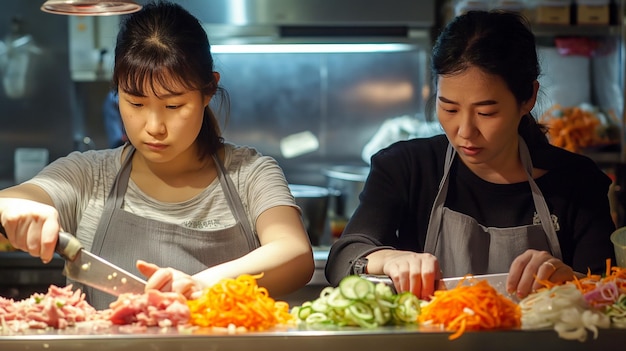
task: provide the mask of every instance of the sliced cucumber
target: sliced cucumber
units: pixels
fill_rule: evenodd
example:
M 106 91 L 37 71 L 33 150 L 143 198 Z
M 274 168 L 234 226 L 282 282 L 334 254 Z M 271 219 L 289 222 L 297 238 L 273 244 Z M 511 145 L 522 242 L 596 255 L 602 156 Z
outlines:
M 305 320 L 307 324 L 313 324 L 320 323 L 328 321 L 328 317 L 323 313 L 319 312 L 317 312 L 309 315 Z
M 414 295 L 407 292 L 396 295 L 389 287 L 382 283 L 377 284 L 359 276 L 347 276 L 341 281 L 338 287 L 327 287 L 322 290 L 319 297 L 312 301 L 306 301 L 300 306 L 292 308 L 292 313 L 298 321 L 311 325 L 356 326 L 363 328 L 374 328 L 380 326 L 392 324 L 403 324 L 416 323 L 420 308 L 420 300 Z
M 374 320 L 374 313 L 371 307 L 366 304 L 361 302 L 356 302 L 354 303 L 348 307 L 348 309 L 352 315 L 360 320 L 369 321 L 367 322 Z
M 413 323 L 417 322 L 417 318 L 420 312 L 420 301 L 416 296 L 409 292 L 403 292 L 397 296 L 396 301 L 396 306 L 393 311 L 393 315 L 396 320 L 402 323 Z
M 345 298 L 358 300 L 365 299 L 369 295 L 374 293 L 375 287 L 374 283 L 355 275 L 346 277 L 339 283 L 339 288 L 342 294 Z
M 351 305 L 354 301 L 343 296 L 343 295 L 339 289 L 335 289 L 332 293 L 328 294 L 326 300 L 329 306 L 336 309 L 342 309 L 347 307 Z

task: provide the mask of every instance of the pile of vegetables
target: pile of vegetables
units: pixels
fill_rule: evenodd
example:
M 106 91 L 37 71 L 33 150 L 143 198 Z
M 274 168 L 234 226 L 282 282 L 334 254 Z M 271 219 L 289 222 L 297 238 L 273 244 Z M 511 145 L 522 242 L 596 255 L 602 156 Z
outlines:
M 605 116 L 589 106 L 585 106 L 563 107 L 557 104 L 544 113 L 538 121 L 548 126 L 548 137 L 551 144 L 573 152 L 579 152 L 585 148 L 611 142 L 610 124 Z
M 521 313 L 519 306 L 510 299 L 499 293 L 485 280 L 473 281 L 472 277 L 466 277 L 470 280 L 464 285 L 462 280 L 455 289 L 435 291 L 434 296 L 430 302 L 422 307 L 418 320 L 423 325 L 438 325 L 443 326 L 445 330 L 454 331 L 449 337 L 450 340 L 458 339 L 466 330 L 477 330 L 510 329 L 519 327 L 521 323 L 520 319 Z
M 594 338 L 598 338 L 599 328 L 626 328 L 626 268 L 610 267 L 610 259 L 607 263 L 607 271 L 601 276 L 588 273 L 585 277 L 559 285 L 545 281 L 540 282 L 546 287 L 520 301 L 522 313 L 522 329 L 530 329 L 553 328 L 561 338 L 573 340 L 585 341 L 590 331 Z
M 416 323 L 420 310 L 420 301 L 416 296 L 409 292 L 394 294 L 390 287 L 382 283 L 375 284 L 367 279 L 354 275 L 343 278 L 338 287 L 327 287 L 322 290 L 319 297 L 312 301 L 308 301 L 299 306 L 292 307 L 291 313 L 296 319 L 298 323 L 302 323 L 308 326 L 356 326 L 366 328 L 375 328 L 379 326 L 411 324 Z
M 202 296 L 196 299 L 187 301 L 191 313 L 189 322 L 193 325 L 203 327 L 218 327 L 230 329 L 237 328 L 245 328 L 245 330 L 257 331 L 269 329 L 277 325 L 286 324 L 293 320 L 289 310 L 289 304 L 283 301 L 276 301 L 270 297 L 266 288 L 258 286 L 256 281 L 261 275 L 251 275 L 243 274 L 234 279 L 226 278 L 221 280 L 216 284 L 204 290 Z
M 526 297 L 517 304 L 497 291 L 485 280 L 474 279 L 470 274 L 454 288 L 449 290 L 436 290 L 430 301 L 422 301 L 410 292 L 395 293 L 390 286 L 380 283 L 376 284 L 364 278 L 354 275 L 345 277 L 337 287 L 325 287 L 317 298 L 290 309 L 286 302 L 272 300 L 265 288 L 257 286 L 256 281 L 260 276 L 243 275 L 233 279 L 223 279 L 215 285 L 204 290 L 200 298 L 187 301 L 191 314 L 189 323 L 193 326 L 249 330 L 266 330 L 278 325 L 296 324 L 316 328 L 356 327 L 369 328 L 392 325 L 414 325 L 437 327 L 452 332 L 448 338 L 452 340 L 459 338 L 465 331 L 521 328 L 527 330 L 552 328 L 564 339 L 585 341 L 590 331 L 596 339 L 600 329 L 609 327 L 626 328 L 626 268 L 612 267 L 607 259 L 607 271 L 601 275 L 588 274 L 584 277 L 560 284 L 542 281 L 544 288 Z

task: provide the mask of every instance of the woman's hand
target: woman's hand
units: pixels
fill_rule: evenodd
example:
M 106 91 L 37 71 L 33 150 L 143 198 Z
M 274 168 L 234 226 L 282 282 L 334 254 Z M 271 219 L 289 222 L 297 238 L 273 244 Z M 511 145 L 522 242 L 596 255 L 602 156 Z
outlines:
M 59 219 L 59 215 L 57 211 L 54 207 L 38 202 L 29 200 L 13 198 L 0 198 L 0 222 L 4 228 L 9 241 L 14 248 L 24 251 L 35 257 L 40 257 L 44 263 L 50 262 L 53 257 L 56 243 L 60 229 Z
M 193 299 L 198 297 L 204 287 L 200 282 L 196 280 L 191 276 L 173 268 L 163 268 L 151 263 L 140 260 L 138 260 L 136 266 L 142 275 L 148 278 L 145 290 L 156 289 L 165 292 L 176 292 L 181 294 L 188 299 Z
M 427 253 L 417 253 L 409 251 L 389 250 L 381 250 L 368 255 L 369 260 L 368 267 L 373 263 L 372 268 L 376 266 L 376 261 L 382 262 L 382 273 L 388 276 L 393 280 L 397 292 L 410 291 L 420 299 L 429 300 L 432 296 L 435 290 L 435 281 L 440 278 L 440 271 L 438 261 L 436 257 Z
M 560 283 L 571 280 L 576 276 L 573 269 L 565 264 L 560 260 L 554 257 L 547 252 L 529 249 L 515 259 L 511 265 L 507 282 L 507 292 L 514 293 L 520 298 L 524 298 L 532 292 L 542 287 L 539 281 L 549 281 L 555 283 Z

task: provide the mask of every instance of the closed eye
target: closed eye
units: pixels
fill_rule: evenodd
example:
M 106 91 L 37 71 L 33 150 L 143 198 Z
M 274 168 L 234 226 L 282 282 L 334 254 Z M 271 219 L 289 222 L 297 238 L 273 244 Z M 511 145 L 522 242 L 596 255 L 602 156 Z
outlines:
M 179 108 L 182 106 L 180 105 L 167 105 L 166 108 L 169 109 L 174 109 L 174 110 Z

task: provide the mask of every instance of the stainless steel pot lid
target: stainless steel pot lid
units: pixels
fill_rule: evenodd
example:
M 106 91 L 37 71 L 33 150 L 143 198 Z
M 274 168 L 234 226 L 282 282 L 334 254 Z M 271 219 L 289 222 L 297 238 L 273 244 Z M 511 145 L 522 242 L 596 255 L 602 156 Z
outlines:
M 340 166 L 334 166 L 323 171 L 325 175 L 332 178 L 344 180 L 361 182 L 365 181 L 370 170 L 369 166 L 358 166 L 342 165 Z
M 289 184 L 290 191 L 291 191 L 293 196 L 297 198 L 310 198 L 327 197 L 330 193 L 329 189 L 323 187 L 307 185 L 293 184 Z

